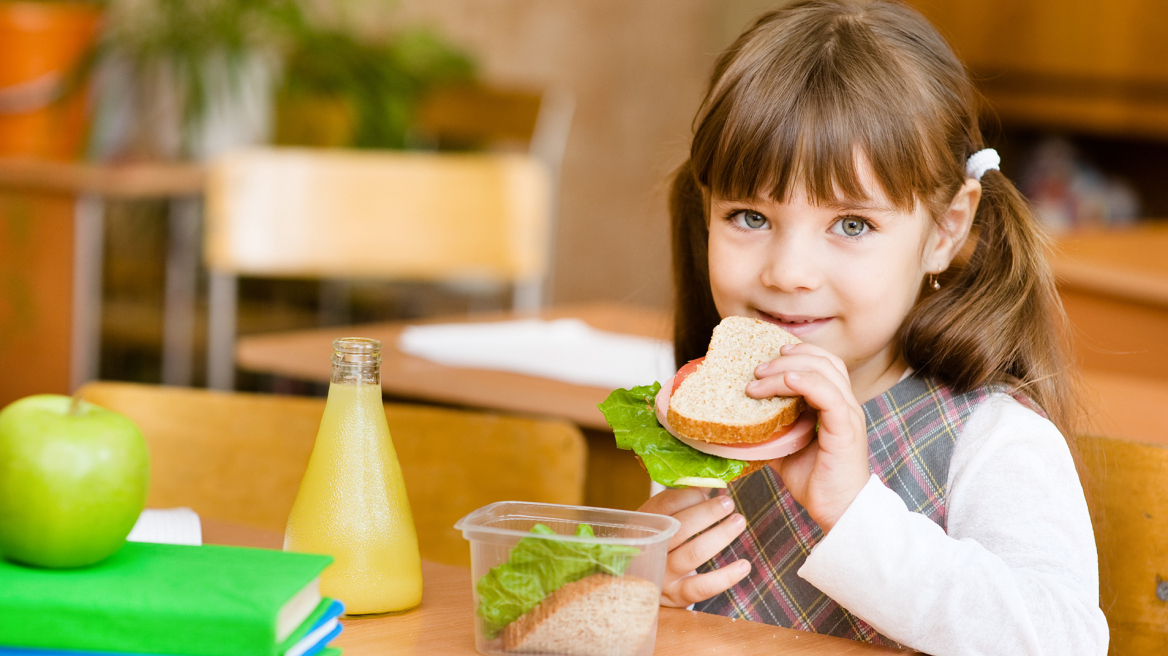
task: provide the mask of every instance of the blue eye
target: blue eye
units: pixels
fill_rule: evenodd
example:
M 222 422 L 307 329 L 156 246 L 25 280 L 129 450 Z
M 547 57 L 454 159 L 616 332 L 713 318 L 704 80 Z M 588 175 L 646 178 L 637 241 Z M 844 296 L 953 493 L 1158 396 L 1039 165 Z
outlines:
M 757 230 L 767 227 L 768 223 L 768 219 L 760 213 L 749 210 L 743 210 L 736 213 L 731 217 L 732 221 L 740 227 L 752 230 Z
M 863 218 L 852 216 L 846 216 L 837 220 L 833 226 L 833 232 L 840 235 L 851 238 L 859 237 L 867 233 L 871 228 L 869 223 Z

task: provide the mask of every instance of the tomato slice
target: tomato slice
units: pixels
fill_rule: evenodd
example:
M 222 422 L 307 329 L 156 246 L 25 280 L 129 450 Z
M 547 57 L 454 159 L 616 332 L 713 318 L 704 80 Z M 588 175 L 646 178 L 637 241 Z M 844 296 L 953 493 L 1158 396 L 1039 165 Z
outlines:
M 678 388 L 684 379 L 695 371 L 700 363 L 705 360 L 705 356 L 692 360 L 679 369 L 674 378 L 670 395 L 676 392 Z

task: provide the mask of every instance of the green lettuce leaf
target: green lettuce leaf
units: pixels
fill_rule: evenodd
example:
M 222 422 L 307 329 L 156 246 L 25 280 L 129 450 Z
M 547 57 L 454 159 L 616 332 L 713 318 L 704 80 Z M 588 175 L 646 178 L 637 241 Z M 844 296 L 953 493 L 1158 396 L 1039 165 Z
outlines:
M 521 538 L 511 551 L 507 561 L 493 568 L 476 583 L 478 598 L 477 615 L 483 619 L 485 635 L 489 639 L 494 639 L 501 629 L 535 607 L 547 596 L 562 586 L 595 573 L 605 573 L 617 576 L 623 575 L 633 556 L 641 552 L 639 548 L 630 546 L 565 542 L 539 537 Z M 555 536 L 556 532 L 542 524 L 536 524 L 530 532 L 540 536 Z M 580 537 L 595 537 L 591 525 L 579 524 L 575 536 Z
M 738 476 L 749 464 L 744 461 L 728 459 L 703 453 L 679 441 L 658 422 L 654 406 L 655 397 L 661 387 L 658 382 L 651 385 L 615 390 L 598 406 L 613 430 L 618 448 L 633 451 L 640 457 L 652 479 L 665 486 L 676 487 L 679 479 L 688 477 L 720 479 L 727 482 Z

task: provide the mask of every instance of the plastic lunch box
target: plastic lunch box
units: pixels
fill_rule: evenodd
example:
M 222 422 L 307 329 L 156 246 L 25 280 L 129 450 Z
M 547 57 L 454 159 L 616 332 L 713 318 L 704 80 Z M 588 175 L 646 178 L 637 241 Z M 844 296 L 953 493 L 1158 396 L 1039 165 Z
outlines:
M 654 651 L 660 590 L 664 574 L 668 542 L 680 527 L 679 521 L 669 516 L 620 510 L 541 503 L 506 501 L 483 506 L 459 520 L 454 527 L 470 542 L 477 650 L 483 654 L 508 654 L 517 650 L 576 656 L 649 656 Z M 522 587 L 523 576 L 553 560 L 571 563 L 577 573 L 589 557 L 580 554 L 598 554 L 601 562 L 619 562 L 621 581 L 611 579 L 615 571 L 589 570 L 591 578 L 557 588 L 535 608 L 501 629 L 485 620 L 480 604 L 480 589 L 501 579 L 499 572 L 484 580 L 493 569 L 508 562 L 519 540 L 532 540 L 516 551 L 517 562 L 499 570 L 518 575 L 505 585 Z M 596 537 L 576 537 L 579 524 L 588 524 Z M 556 535 L 541 535 L 530 532 L 539 523 L 554 531 Z M 498 596 L 487 591 L 487 600 L 498 601 Z M 655 595 L 646 582 L 655 586 Z M 498 635 L 489 635 L 494 627 Z

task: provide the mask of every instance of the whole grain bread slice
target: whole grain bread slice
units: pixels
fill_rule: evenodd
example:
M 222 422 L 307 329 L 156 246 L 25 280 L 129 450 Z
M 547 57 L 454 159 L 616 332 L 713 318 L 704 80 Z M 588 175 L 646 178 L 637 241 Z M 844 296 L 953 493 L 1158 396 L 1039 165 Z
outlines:
M 660 589 L 652 582 L 632 576 L 618 577 L 600 572 L 563 586 L 544 599 L 538 606 L 505 627 L 502 633 L 504 651 L 519 653 L 550 653 L 574 656 L 627 656 L 635 653 L 654 629 L 660 600 Z
M 774 397 L 766 399 L 752 399 L 745 394 L 746 384 L 755 379 L 754 370 L 758 365 L 778 357 L 780 348 L 787 344 L 801 343 L 799 339 L 774 324 L 746 317 L 726 317 L 715 328 L 705 360 L 680 385 L 670 398 L 668 420 L 673 429 L 687 438 L 722 444 L 751 444 L 765 441 L 778 429 L 794 422 L 806 406 L 802 397 Z

